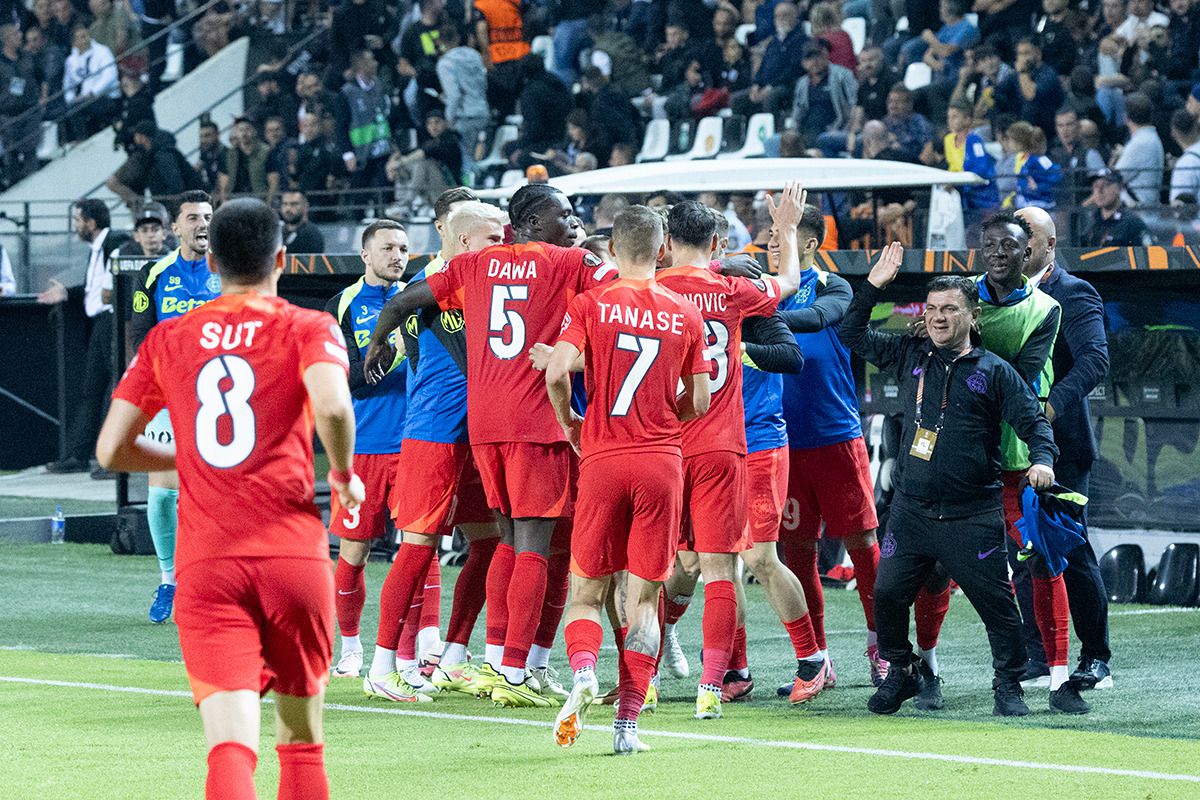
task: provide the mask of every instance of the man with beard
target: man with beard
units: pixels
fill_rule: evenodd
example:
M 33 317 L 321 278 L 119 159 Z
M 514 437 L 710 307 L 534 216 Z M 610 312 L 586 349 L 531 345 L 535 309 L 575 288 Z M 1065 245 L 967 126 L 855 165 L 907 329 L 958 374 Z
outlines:
M 283 241 L 289 253 L 323 253 L 325 246 L 324 237 L 319 228 L 308 219 L 308 202 L 304 193 L 298 190 L 284 191 L 281 197 L 280 214 L 283 221 Z

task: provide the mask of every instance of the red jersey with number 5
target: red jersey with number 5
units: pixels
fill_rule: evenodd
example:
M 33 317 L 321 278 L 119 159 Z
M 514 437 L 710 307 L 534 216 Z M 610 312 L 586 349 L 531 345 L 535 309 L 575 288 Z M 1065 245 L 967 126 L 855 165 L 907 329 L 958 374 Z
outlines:
M 681 424 L 678 418 L 677 388 L 681 377 L 709 373 L 704 356 L 703 321 L 693 304 L 653 281 L 620 280 L 575 297 L 570 304 L 559 341 L 568 342 L 585 354 L 585 381 L 589 403 L 582 430 L 581 445 L 583 459 L 620 452 L 681 452 Z
M 742 390 L 741 326 L 745 317 L 773 315 L 780 300 L 777 286 L 771 278 L 754 280 L 722 276 L 705 267 L 680 266 L 661 270 L 655 275 L 658 282 L 696 304 L 704 322 L 706 341 L 705 356 L 709 363 L 711 396 L 710 411 L 704 416 L 685 424 L 683 430 L 683 453 L 685 457 L 713 451 L 729 451 L 746 454 L 746 444 Z
M 566 441 L 547 396 L 543 374 L 533 369 L 527 353 L 535 343 L 554 343 L 569 302 L 574 296 L 615 278 L 617 272 L 588 251 L 533 242 L 524 244 L 500 245 L 454 257 L 444 270 L 426 278 L 429 286 L 442 309 L 462 309 L 467 340 L 468 427 L 471 444 L 515 442 L 552 443 Z
M 181 574 L 192 563 L 208 558 L 291 557 L 328 559 L 328 537 L 314 502 L 313 416 L 303 378 L 306 368 L 322 361 L 348 368 L 345 344 L 337 324 L 327 314 L 294 306 L 280 298 L 238 294 L 224 295 L 185 315 L 153 327 L 112 395 L 138 406 L 148 418 L 166 406 L 173 422 L 180 487 L 177 559 Z

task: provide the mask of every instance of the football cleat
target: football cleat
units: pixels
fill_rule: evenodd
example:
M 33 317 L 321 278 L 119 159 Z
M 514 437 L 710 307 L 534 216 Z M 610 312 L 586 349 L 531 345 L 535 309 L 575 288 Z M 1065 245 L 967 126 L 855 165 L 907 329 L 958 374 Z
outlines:
M 662 650 L 662 665 L 671 676 L 679 678 L 689 677 L 690 671 L 688 661 L 673 626 L 665 631 Z
M 925 711 L 939 711 L 944 709 L 944 702 L 941 689 L 942 679 L 934 673 L 927 663 L 922 659 L 917 662 L 917 670 L 920 672 L 923 684 L 921 689 L 914 701 L 914 705 L 917 709 Z
M 438 693 L 439 689 L 423 676 L 418 666 L 414 665 L 400 672 L 401 676 L 416 692 L 426 695 L 432 695 Z
M 1089 713 L 1091 709 L 1090 705 L 1081 697 L 1079 687 L 1069 680 L 1049 694 L 1049 707 L 1052 712 L 1074 715 L 1080 715 Z
M 741 677 L 735 669 L 726 672 L 722 688 L 722 703 L 745 701 L 748 700 L 754 688 L 754 682 L 752 676 Z
M 653 712 L 657 709 L 659 700 L 658 685 L 659 678 L 656 673 L 650 681 L 642 708 L 642 713 Z
M 419 670 L 422 676 L 427 679 L 431 678 L 434 672 L 440 663 L 440 657 L 436 656 L 430 656 L 419 661 Z
M 577 677 L 575 682 L 556 718 L 554 732 L 555 743 L 561 747 L 571 747 L 582 733 L 588 710 L 599 694 L 599 687 L 593 670 L 587 670 L 586 677 Z
M 426 694 L 419 693 L 415 688 L 408 684 L 398 672 L 393 671 L 387 676 L 376 678 L 369 675 L 363 679 L 363 690 L 365 695 L 370 698 L 378 698 L 395 702 L 431 702 L 432 698 Z
M 906 670 L 890 669 L 888 676 L 872 697 L 868 701 L 868 710 L 876 714 L 892 714 L 900 709 L 904 701 L 918 695 L 924 686 L 921 674 L 915 669 Z
M 563 686 L 555 670 L 550 666 L 531 669 L 527 680 L 539 694 L 560 700 L 567 698 L 570 693 Z
M 633 755 L 642 752 L 649 751 L 651 748 L 639 740 L 636 729 L 623 729 L 619 730 L 614 730 L 614 755 Z
M 827 671 L 824 662 L 817 662 L 798 660 L 797 672 L 788 695 L 790 705 L 799 705 L 812 701 L 825 688 Z
M 494 705 L 513 708 L 552 707 L 559 706 L 557 698 L 544 697 L 532 688 L 527 681 L 517 684 L 512 684 L 502 678 L 495 683 L 490 696 Z
M 478 694 L 476 682 L 479 672 L 472 664 L 467 663 L 444 667 L 440 665 L 435 668 L 430 680 L 432 684 L 440 690 L 457 692 L 474 696 Z
M 1080 690 L 1098 689 L 1110 689 L 1113 685 L 1113 680 L 1110 668 L 1103 660 L 1081 657 L 1077 669 L 1070 675 L 1070 680 L 1077 685 Z
M 352 677 L 356 678 L 360 677 L 363 664 L 363 650 L 352 650 L 343 652 L 341 657 L 332 670 L 332 677 Z
M 476 692 L 477 696 L 484 699 L 490 698 L 492 690 L 496 684 L 502 680 L 502 676 L 488 663 L 484 662 L 483 666 L 479 668 L 474 680 Z
M 1001 683 L 994 687 L 994 703 L 993 716 L 1027 716 L 1030 712 L 1023 698 L 1023 691 L 1020 683 L 1016 682 Z
M 837 675 L 831 659 L 827 655 L 826 660 L 826 668 L 825 689 L 830 689 L 835 688 L 837 681 Z
M 865 654 L 869 662 L 870 676 L 872 685 L 877 688 L 882 685 L 887 676 L 890 664 L 879 656 L 879 649 L 877 645 L 869 645 Z
M 701 720 L 710 719 L 718 719 L 722 717 L 721 699 L 718 693 L 710 689 L 700 689 L 697 696 L 694 717 Z
M 171 617 L 176 589 L 176 585 L 163 583 L 157 587 L 152 604 L 149 610 L 149 620 L 155 624 L 163 624 Z
M 619 697 L 619 685 L 612 687 L 607 693 L 600 698 L 597 702 L 603 705 L 617 705 Z

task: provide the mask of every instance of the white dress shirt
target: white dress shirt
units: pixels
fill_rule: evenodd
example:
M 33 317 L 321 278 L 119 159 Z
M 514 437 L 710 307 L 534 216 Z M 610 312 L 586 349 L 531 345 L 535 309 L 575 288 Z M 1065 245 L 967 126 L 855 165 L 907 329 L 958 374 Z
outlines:
M 113 278 L 108 266 L 103 247 L 109 231 L 107 228 L 100 231 L 90 245 L 90 254 L 85 281 L 84 308 L 86 315 L 90 318 L 105 312 L 112 312 L 112 306 L 103 302 L 102 295 L 103 291 L 113 289 Z

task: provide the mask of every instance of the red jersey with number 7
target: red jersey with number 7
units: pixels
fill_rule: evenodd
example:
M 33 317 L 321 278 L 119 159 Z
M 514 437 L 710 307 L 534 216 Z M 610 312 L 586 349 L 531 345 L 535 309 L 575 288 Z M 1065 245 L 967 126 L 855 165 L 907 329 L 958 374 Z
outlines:
M 615 278 L 617 271 L 586 250 L 535 242 L 521 244 L 499 245 L 454 257 L 444 270 L 426 279 L 442 310 L 462 309 L 467 340 L 467 384 L 468 430 L 471 444 L 517 442 L 552 443 L 566 441 L 547 396 L 543 374 L 533 369 L 527 354 L 534 343 L 554 343 L 569 302 L 577 295 Z
M 697 306 L 703 319 L 706 338 L 705 357 L 709 362 L 711 398 L 709 413 L 685 424 L 683 430 L 683 457 L 714 451 L 731 451 L 745 455 L 746 443 L 742 389 L 741 326 L 746 317 L 769 316 L 775 312 L 780 300 L 778 288 L 773 280 L 721 276 L 706 267 L 681 266 L 660 270 L 655 277 L 660 284 L 682 295 Z
M 154 325 L 112 395 L 134 404 L 149 418 L 166 406 L 173 422 L 180 485 L 179 526 L 176 557 L 181 576 L 196 561 L 212 558 L 293 557 L 328 560 L 328 537 L 314 500 L 313 417 L 303 376 L 309 366 L 325 361 L 349 369 L 345 343 L 338 325 L 325 313 L 296 307 L 277 297 L 226 294 L 185 315 Z
M 571 301 L 559 341 L 569 343 L 585 354 L 585 381 L 589 403 L 581 434 L 582 457 L 585 462 L 591 457 L 629 451 L 681 453 L 681 424 L 678 417 L 678 385 L 681 377 L 708 373 L 709 367 L 704 357 L 703 321 L 693 303 L 650 280 L 639 281 L 622 279 L 578 296 Z

